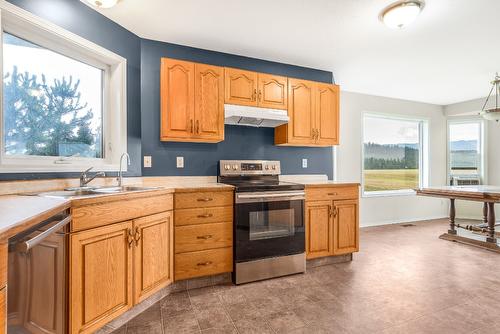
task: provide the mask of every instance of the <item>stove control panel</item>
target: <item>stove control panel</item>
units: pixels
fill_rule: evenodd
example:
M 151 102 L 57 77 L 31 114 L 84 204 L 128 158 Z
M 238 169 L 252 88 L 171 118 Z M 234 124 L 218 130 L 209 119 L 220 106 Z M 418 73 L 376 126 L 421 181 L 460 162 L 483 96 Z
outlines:
M 250 160 L 221 160 L 219 164 L 219 175 L 280 175 L 280 161 Z

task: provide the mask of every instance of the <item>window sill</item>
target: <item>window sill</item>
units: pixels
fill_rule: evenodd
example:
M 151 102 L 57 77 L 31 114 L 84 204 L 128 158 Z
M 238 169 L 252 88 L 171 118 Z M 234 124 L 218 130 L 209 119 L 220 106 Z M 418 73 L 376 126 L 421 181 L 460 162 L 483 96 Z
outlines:
M 368 198 L 385 197 L 389 197 L 410 196 L 416 196 L 416 191 L 412 190 L 403 190 L 399 191 L 391 191 L 367 192 L 369 193 L 363 192 L 362 194 L 362 198 Z

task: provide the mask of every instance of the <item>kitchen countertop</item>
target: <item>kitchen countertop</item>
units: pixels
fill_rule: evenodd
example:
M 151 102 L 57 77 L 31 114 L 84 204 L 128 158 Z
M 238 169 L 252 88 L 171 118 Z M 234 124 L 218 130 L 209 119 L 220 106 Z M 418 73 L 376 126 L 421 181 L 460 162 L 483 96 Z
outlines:
M 41 197 L 37 196 L 28 196 L 9 195 L 5 196 L 0 196 L 0 240 L 3 241 L 23 231 L 32 226 L 37 224 L 66 209 L 71 206 L 71 201 L 66 199 Z

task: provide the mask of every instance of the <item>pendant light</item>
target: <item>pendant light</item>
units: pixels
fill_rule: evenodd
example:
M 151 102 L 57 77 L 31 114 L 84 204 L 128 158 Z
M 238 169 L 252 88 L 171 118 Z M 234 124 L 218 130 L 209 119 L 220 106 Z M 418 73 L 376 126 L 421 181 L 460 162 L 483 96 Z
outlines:
M 410 24 L 415 21 L 425 6 L 425 2 L 420 0 L 402 0 L 394 3 L 388 6 L 380 13 L 379 17 L 380 21 L 390 28 L 396 29 L 400 29 Z
M 489 120 L 496 121 L 500 121 L 500 109 L 498 105 L 498 99 L 500 92 L 500 77 L 497 72 L 494 79 L 491 83 L 492 86 L 484 104 L 480 113 L 480 114 L 484 119 Z M 493 93 L 494 90 L 495 92 L 495 106 L 494 108 L 486 109 L 488 104 L 489 100 Z
M 110 8 L 114 6 L 118 3 L 119 0 L 86 0 L 87 2 L 96 7 L 101 8 Z

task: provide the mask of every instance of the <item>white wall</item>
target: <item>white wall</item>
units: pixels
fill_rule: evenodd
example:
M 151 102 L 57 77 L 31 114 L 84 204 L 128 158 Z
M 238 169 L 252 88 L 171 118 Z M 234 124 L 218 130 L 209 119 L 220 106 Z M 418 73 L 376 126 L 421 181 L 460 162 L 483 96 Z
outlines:
M 429 123 L 429 142 L 430 146 L 429 159 L 430 167 L 429 186 L 444 186 L 446 182 L 446 119 L 444 115 L 442 106 L 374 96 L 342 91 L 340 101 L 341 105 L 340 144 L 337 148 L 337 161 L 336 172 L 337 180 L 361 182 L 362 118 L 363 112 L 375 112 L 413 117 L 421 117 L 427 119 Z M 375 197 L 361 198 L 360 207 L 360 226 L 368 226 L 429 219 L 439 218 L 447 216 L 448 206 L 447 200 L 425 197 L 419 197 L 415 195 L 401 196 Z
M 485 179 L 487 184 L 491 185 L 500 186 L 500 147 L 496 145 L 500 142 L 500 124 L 492 121 L 485 122 L 486 142 L 485 152 L 486 160 L 486 170 Z M 480 112 L 486 98 L 482 98 L 444 106 L 444 114 L 450 119 L 459 117 L 474 118 L 479 118 L 478 113 Z M 482 219 L 482 204 L 480 203 L 457 201 L 457 217 L 462 218 Z M 490 102 L 488 108 L 493 107 L 494 97 Z

